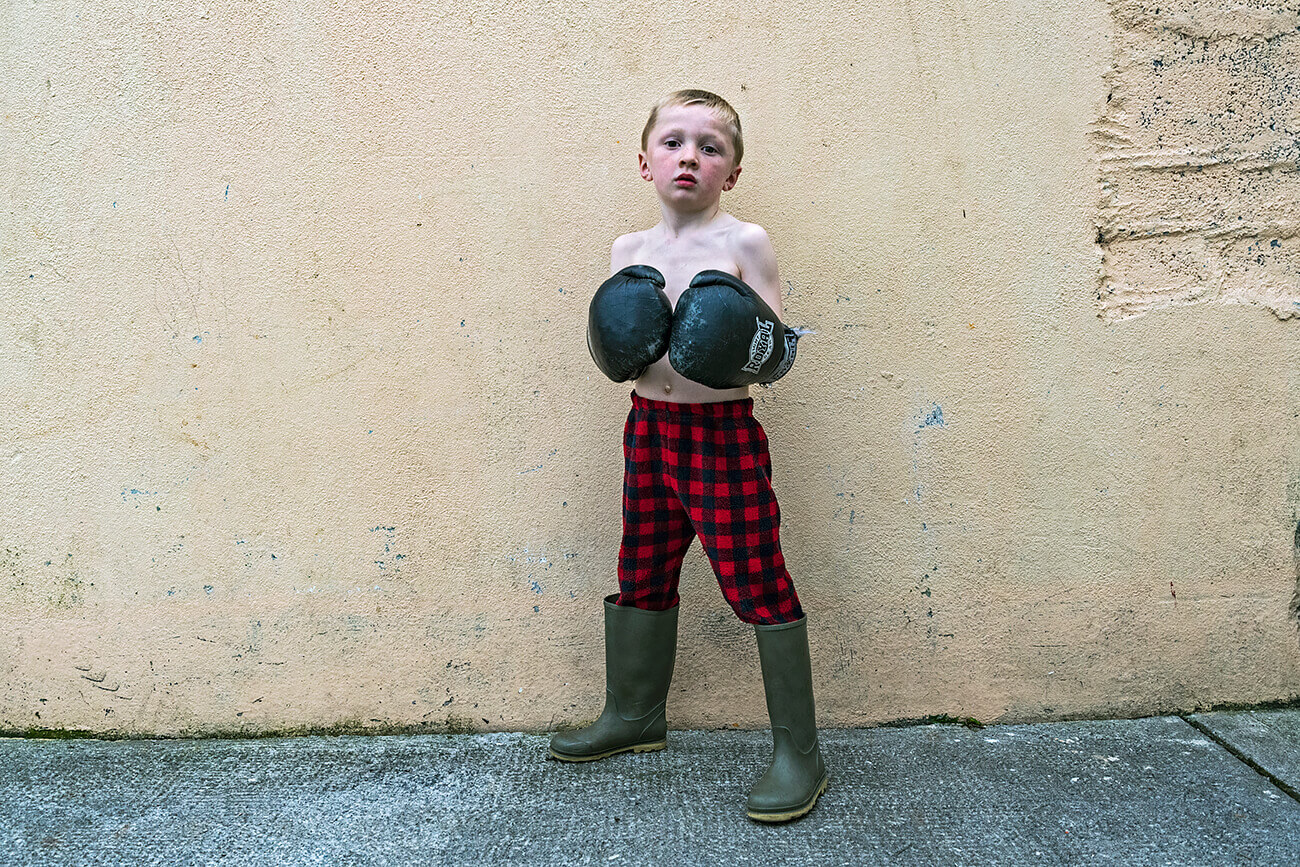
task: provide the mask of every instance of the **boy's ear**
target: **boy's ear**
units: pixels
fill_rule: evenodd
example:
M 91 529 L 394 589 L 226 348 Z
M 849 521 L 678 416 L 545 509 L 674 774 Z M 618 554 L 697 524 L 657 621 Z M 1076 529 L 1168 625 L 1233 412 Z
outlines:
M 736 184 L 742 169 L 742 167 L 737 164 L 722 186 L 723 191 L 730 191 Z
M 643 151 L 638 153 L 638 166 L 640 174 L 644 180 L 652 181 L 653 178 L 648 160 L 646 155 Z

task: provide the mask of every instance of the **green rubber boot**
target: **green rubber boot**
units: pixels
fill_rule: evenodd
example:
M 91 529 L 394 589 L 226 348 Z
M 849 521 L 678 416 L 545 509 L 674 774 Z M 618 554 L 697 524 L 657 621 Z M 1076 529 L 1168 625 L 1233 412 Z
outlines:
M 558 732 L 551 738 L 550 753 L 554 758 L 570 762 L 592 761 L 623 752 L 643 752 L 663 749 L 666 745 L 666 699 L 674 667 L 677 639 L 678 606 L 662 611 L 650 611 L 614 604 L 616 594 L 605 597 L 606 702 L 602 714 L 593 724 L 575 731 Z
M 751 790 L 746 807 L 747 817 L 762 822 L 782 822 L 800 818 L 811 810 L 828 783 L 828 774 L 819 749 L 807 631 L 807 617 L 791 623 L 755 626 L 768 710 L 771 721 L 774 746 L 771 765 Z

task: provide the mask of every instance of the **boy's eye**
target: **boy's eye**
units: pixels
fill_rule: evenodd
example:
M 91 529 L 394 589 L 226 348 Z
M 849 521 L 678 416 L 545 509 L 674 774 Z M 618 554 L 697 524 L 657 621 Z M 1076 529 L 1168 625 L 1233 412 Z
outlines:
M 678 140 L 674 139 L 668 139 L 663 142 L 666 147 L 673 148 L 677 147 L 679 144 Z
M 718 149 L 712 145 L 705 145 L 700 149 L 709 154 L 714 154 L 718 153 Z

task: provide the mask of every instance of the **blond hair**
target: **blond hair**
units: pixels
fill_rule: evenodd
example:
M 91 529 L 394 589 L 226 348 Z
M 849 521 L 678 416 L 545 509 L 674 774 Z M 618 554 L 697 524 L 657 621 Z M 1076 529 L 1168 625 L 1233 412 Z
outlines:
M 686 89 L 674 92 L 659 100 L 652 108 L 641 137 L 641 150 L 647 150 L 650 134 L 657 120 L 659 112 L 665 108 L 672 106 L 702 105 L 716 112 L 730 133 L 735 151 L 734 165 L 739 165 L 744 151 L 740 120 L 736 111 L 725 99 L 711 92 L 697 89 Z

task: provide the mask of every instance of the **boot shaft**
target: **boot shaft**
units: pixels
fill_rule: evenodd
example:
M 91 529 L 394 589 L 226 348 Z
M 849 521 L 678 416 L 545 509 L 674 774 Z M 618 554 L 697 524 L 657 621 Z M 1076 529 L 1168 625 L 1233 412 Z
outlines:
M 807 636 L 807 618 L 803 617 L 791 623 L 755 626 L 767 707 L 775 739 L 780 739 L 779 728 L 788 732 L 794 746 L 802 752 L 810 750 L 817 742 L 817 737 L 810 654 Z
M 678 606 L 661 612 L 613 604 L 618 597 L 614 594 L 605 598 L 605 645 L 607 690 L 615 697 L 620 714 L 629 718 L 642 716 L 665 702 L 675 663 L 677 640 Z

